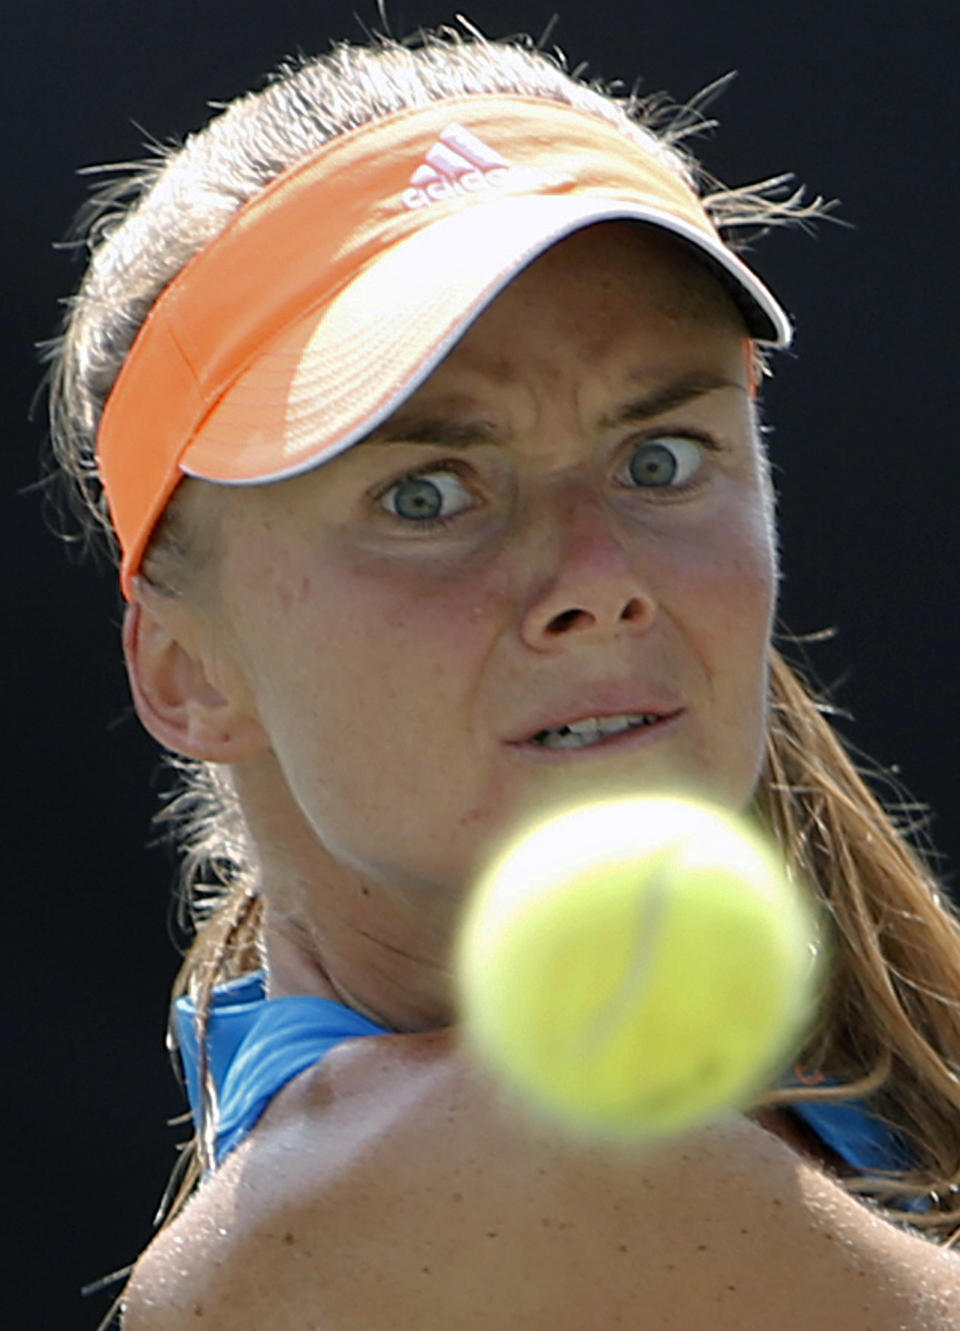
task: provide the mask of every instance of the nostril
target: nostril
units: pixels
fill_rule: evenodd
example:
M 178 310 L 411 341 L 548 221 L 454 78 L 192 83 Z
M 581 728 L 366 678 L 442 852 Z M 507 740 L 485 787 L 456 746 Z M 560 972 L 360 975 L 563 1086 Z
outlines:
M 581 619 L 593 619 L 590 615 L 580 609 L 571 609 L 556 616 L 550 621 L 548 632 L 555 634 L 560 634 L 572 627 Z
M 631 622 L 641 618 L 644 613 L 644 608 L 642 602 L 636 598 L 632 598 L 626 605 L 620 615 L 620 619 L 627 622 Z

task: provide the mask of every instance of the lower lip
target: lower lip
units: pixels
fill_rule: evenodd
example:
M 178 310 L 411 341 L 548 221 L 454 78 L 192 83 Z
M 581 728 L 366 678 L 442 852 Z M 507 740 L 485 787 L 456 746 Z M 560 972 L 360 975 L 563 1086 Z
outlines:
M 512 743 L 507 746 L 537 760 L 548 762 L 566 762 L 586 758 L 596 754 L 607 754 L 615 750 L 634 750 L 656 742 L 670 733 L 676 728 L 685 713 L 683 709 L 659 719 L 651 725 L 641 726 L 606 737 L 588 746 L 577 748 L 551 748 L 531 742 Z

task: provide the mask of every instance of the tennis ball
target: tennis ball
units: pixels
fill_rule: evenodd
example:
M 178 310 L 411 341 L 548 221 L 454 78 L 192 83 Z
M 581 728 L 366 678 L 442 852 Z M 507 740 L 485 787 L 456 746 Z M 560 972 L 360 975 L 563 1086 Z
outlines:
M 740 818 L 689 799 L 636 797 L 614 799 L 557 814 L 520 837 L 493 861 L 469 899 L 457 943 L 455 962 L 463 1036 L 491 1070 L 528 1100 L 569 1127 L 591 1136 L 639 1139 L 675 1135 L 748 1103 L 783 1070 L 810 1021 L 819 962 L 814 915 L 801 891 L 789 881 L 777 854 Z

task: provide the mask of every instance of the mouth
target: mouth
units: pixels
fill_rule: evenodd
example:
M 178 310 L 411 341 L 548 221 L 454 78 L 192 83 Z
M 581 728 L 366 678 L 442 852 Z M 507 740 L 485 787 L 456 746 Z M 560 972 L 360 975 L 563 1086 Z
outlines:
M 681 715 L 683 708 L 667 713 L 643 712 L 593 716 L 538 731 L 517 746 L 528 750 L 561 751 L 619 747 L 626 743 L 632 743 L 661 728 Z

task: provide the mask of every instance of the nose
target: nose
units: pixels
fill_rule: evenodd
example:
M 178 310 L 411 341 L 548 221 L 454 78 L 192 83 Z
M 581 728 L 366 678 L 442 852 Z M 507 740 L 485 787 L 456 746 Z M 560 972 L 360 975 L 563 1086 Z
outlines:
M 543 543 L 552 551 L 538 586 L 525 610 L 520 634 L 528 645 L 540 652 L 562 650 L 573 642 L 610 639 L 624 634 L 646 632 L 656 617 L 656 600 L 648 577 L 642 571 L 638 547 L 640 534 L 626 546 L 614 519 L 595 495 L 579 491 L 558 504 L 548 517 L 541 512 L 535 520 L 551 528 Z

